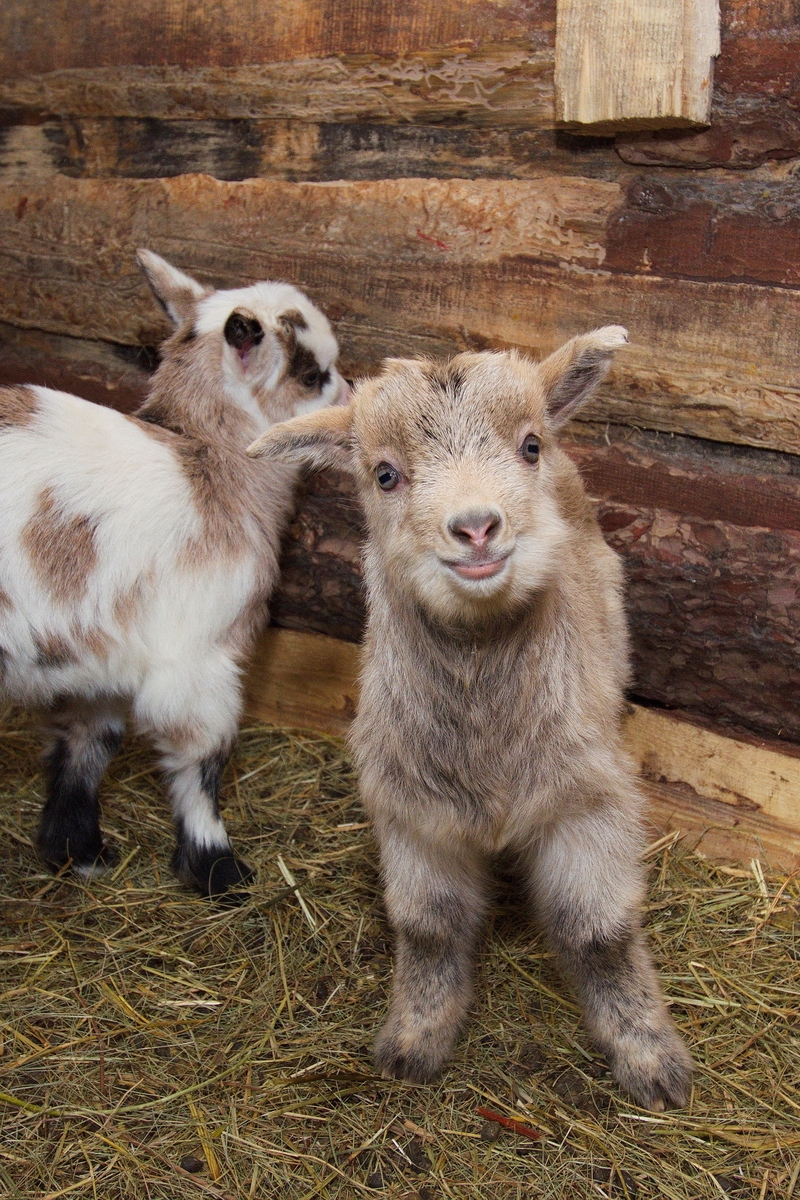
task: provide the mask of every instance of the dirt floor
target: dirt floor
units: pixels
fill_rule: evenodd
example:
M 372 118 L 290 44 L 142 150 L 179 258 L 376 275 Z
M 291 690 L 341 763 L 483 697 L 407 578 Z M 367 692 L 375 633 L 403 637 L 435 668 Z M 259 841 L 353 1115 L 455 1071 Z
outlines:
M 693 1103 L 685 1112 L 652 1115 L 622 1097 L 588 1041 L 571 998 L 513 893 L 499 899 L 482 952 L 473 1015 L 452 1066 L 438 1086 L 408 1086 L 375 1078 L 368 1050 L 385 1009 L 392 963 L 370 835 L 361 814 L 343 743 L 259 726 L 245 730 L 225 787 L 226 819 L 237 846 L 257 868 L 257 882 L 242 908 L 218 908 L 188 893 L 172 878 L 170 818 L 148 748 L 131 742 L 116 762 L 104 791 L 105 828 L 120 849 L 120 866 L 91 884 L 45 873 L 31 845 L 42 795 L 35 730 L 28 718 L 8 714 L 0 729 L 0 824 L 7 836 L 0 885 L 3 906 L 0 1053 L 0 1195 L 22 1200 L 275 1197 L 302 1200 L 380 1195 L 409 1200 L 624 1197 L 645 1200 L 695 1200 L 723 1196 L 800 1200 L 800 879 L 713 866 L 666 840 L 651 847 L 650 935 L 668 997 L 698 1065 Z M 485 1118 L 481 1109 L 516 1120 L 538 1139 Z M 289 886 L 280 863 L 297 881 L 300 899 Z

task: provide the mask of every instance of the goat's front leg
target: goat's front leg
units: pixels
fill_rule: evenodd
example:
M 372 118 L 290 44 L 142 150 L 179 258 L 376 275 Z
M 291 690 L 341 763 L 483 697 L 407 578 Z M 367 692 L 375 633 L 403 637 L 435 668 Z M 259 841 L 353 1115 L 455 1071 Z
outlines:
M 383 1075 L 425 1083 L 439 1076 L 452 1052 L 471 997 L 474 947 L 484 912 L 486 887 L 483 863 L 457 845 L 433 845 L 393 825 L 379 833 L 386 908 L 395 936 L 394 981 L 389 1015 L 375 1046 L 376 1065 Z
M 529 862 L 535 899 L 554 948 L 577 993 L 587 1025 L 599 1049 L 607 1056 L 616 1080 L 640 1106 L 656 1111 L 686 1105 L 691 1095 L 692 1061 L 664 1005 L 655 968 L 641 928 L 639 910 L 643 892 L 643 873 L 638 860 L 639 842 L 636 818 L 601 801 L 591 812 L 563 819 L 548 831 Z
M 124 733 L 123 708 L 111 700 L 73 700 L 64 702 L 54 709 L 48 722 L 49 744 L 44 756 L 48 780 L 47 800 L 42 811 L 38 834 L 38 847 L 43 858 L 53 867 L 60 868 L 70 861 L 74 871 L 87 877 L 102 871 L 116 860 L 116 853 L 104 841 L 100 827 L 99 786 L 107 765 L 119 747 Z

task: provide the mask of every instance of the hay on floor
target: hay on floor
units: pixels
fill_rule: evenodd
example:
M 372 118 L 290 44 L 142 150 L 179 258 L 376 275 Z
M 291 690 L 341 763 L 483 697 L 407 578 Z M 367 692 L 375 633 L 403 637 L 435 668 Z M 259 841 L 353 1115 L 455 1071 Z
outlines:
M 383 1195 L 411 1200 L 618 1197 L 687 1200 L 725 1196 L 800 1200 L 800 1016 L 799 880 L 718 868 L 666 841 L 651 850 L 650 936 L 673 1011 L 698 1063 L 694 1102 L 686 1111 L 656 1115 L 641 1111 L 621 1096 L 585 1035 L 567 990 L 513 897 L 499 905 L 482 952 L 474 1013 L 451 1067 L 438 1087 L 407 1086 L 375 1078 L 368 1049 L 385 1009 L 392 964 L 370 833 L 359 810 L 353 774 L 341 741 L 262 727 L 245 728 L 225 786 L 226 819 L 237 846 L 258 869 L 257 883 L 243 908 L 216 908 L 183 890 L 170 874 L 171 828 L 150 750 L 129 742 L 104 787 L 104 825 L 122 853 L 119 868 L 92 883 L 46 874 L 30 845 L 42 797 L 35 730 L 27 717 L 9 714 L 0 728 L 0 822 L 8 839 L 1 863 L 3 908 L 0 1055 L 0 1194 L 18 1200 L 284 1197 L 296 1200 Z M 540 1142 L 484 1121 L 477 1109 L 487 1108 L 542 1132 Z M 302 907 L 278 860 L 298 883 Z

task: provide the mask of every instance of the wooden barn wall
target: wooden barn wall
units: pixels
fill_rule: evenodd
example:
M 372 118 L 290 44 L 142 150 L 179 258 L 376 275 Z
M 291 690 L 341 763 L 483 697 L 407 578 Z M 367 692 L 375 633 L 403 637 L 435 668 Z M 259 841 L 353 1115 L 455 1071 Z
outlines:
M 6 0 L 0 57 L 0 380 L 46 382 L 128 410 L 141 399 L 164 327 L 132 259 L 136 245 L 149 245 L 206 281 L 222 284 L 278 275 L 305 287 L 335 321 L 347 372 L 369 373 L 386 353 L 450 353 L 458 349 L 515 346 L 541 355 L 575 332 L 607 322 L 627 324 L 633 342 L 584 419 L 571 425 L 569 447 L 598 503 L 602 529 L 627 563 L 638 697 L 774 736 L 800 742 L 800 53 L 800 16 L 793 0 L 726 0 L 709 129 L 597 139 L 558 131 L 553 108 L 554 0 L 222 0 L 143 0 L 133 15 L 128 3 Z M 310 480 L 286 545 L 284 582 L 272 610 L 277 623 L 357 640 L 364 620 L 358 553 L 359 515 L 346 481 L 329 475 Z

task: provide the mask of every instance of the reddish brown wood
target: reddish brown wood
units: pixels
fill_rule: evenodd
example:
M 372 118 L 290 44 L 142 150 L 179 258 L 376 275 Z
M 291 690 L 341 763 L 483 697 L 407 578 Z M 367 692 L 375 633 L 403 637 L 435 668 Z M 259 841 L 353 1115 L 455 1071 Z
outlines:
M 97 0 L 79 4 L 58 0 L 37 7 L 31 0 L 5 0 L 0 71 L 5 78 L 27 74 L 123 65 L 231 66 L 342 54 L 400 54 L 442 46 L 532 39 L 552 41 L 555 21 L 555 0 L 371 0 L 296 0 L 292 3 L 267 6 L 260 0 L 225 0 L 199 4 L 184 0 L 145 0 L 134 9 L 124 0 Z
M 795 181 L 729 180 L 649 172 L 634 179 L 627 189 L 626 203 L 608 223 L 606 266 L 611 269 L 656 275 L 742 282 L 773 283 L 797 287 L 800 283 L 800 195 Z

